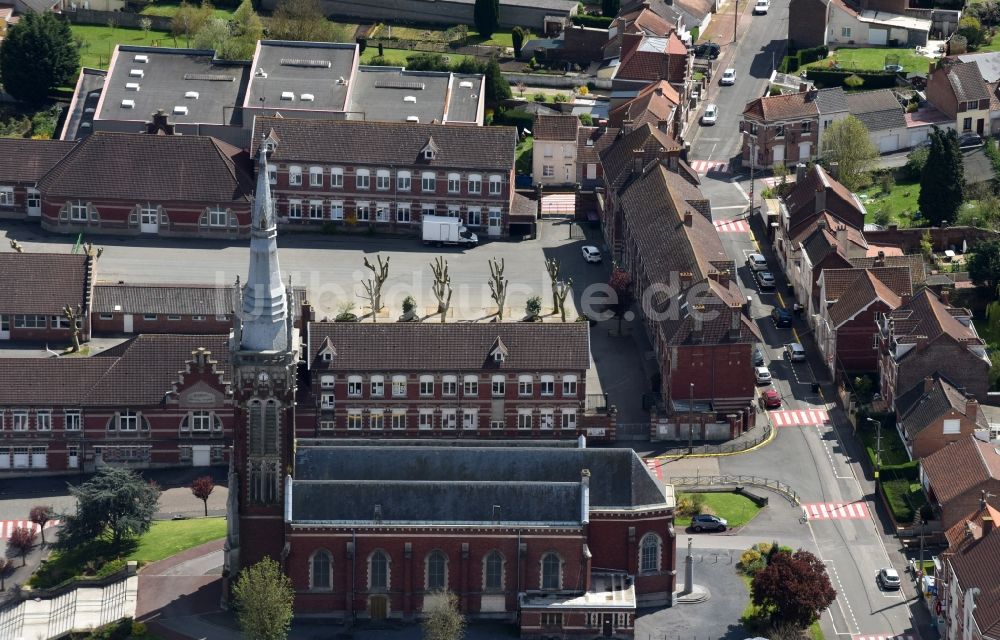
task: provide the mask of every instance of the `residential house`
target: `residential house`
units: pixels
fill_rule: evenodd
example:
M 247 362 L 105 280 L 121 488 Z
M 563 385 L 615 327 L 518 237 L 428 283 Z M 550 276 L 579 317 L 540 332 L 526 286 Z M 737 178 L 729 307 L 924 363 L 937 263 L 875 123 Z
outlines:
M 892 89 L 846 93 L 846 98 L 850 113 L 865 125 L 873 146 L 881 153 L 891 153 L 912 146 L 904 109 Z
M 818 153 L 819 127 L 819 115 L 816 99 L 818 94 L 817 90 L 807 90 L 796 93 L 760 97 L 748 103 L 743 111 L 740 126 L 742 137 L 742 163 L 757 168 L 769 168 L 776 164 L 793 164 L 814 159 Z
M 647 36 L 666 38 L 671 32 L 677 32 L 683 41 L 686 41 L 677 25 L 681 20 L 679 15 L 672 21 L 662 17 L 650 9 L 650 2 L 644 2 L 632 8 L 620 11 L 611 24 L 607 32 L 608 39 L 603 50 L 603 59 L 618 57 L 621 52 L 622 42 L 624 34 L 636 34 Z
M 439 215 L 460 218 L 472 231 L 496 238 L 506 238 L 512 233 L 531 232 L 536 218 L 534 203 L 514 191 L 514 166 L 517 135 L 513 127 L 464 127 L 429 124 L 257 117 L 252 153 L 265 136 L 273 150 L 270 177 L 280 223 L 290 225 L 320 225 L 329 223 L 349 229 L 354 227 L 413 234 L 419 232 L 422 215 Z M 575 144 L 568 140 L 565 146 L 575 153 Z
M 630 14 L 644 8 L 648 8 L 657 15 L 672 24 L 678 25 L 677 32 L 687 44 L 697 40 L 698 33 L 704 33 L 718 9 L 718 0 L 628 0 L 622 3 L 620 14 Z
M 601 156 L 615 141 L 619 135 L 620 129 L 615 127 L 609 127 L 603 123 L 596 127 L 582 127 L 578 130 L 577 153 L 577 182 L 584 189 L 589 191 L 604 185 L 604 169 Z
M 953 59 L 945 58 L 936 63 L 927 80 L 926 94 L 928 102 L 941 112 L 950 118 L 959 134 L 975 132 L 980 135 L 988 135 L 990 131 L 990 112 L 991 94 L 976 62 L 957 62 Z
M 923 459 L 953 443 L 971 436 L 978 430 L 987 428 L 985 418 L 977 401 L 940 374 L 934 374 L 899 396 L 896 401 L 896 426 L 912 460 Z
M 873 373 L 877 371 L 877 359 L 873 344 L 876 327 L 875 320 L 878 315 L 897 308 L 913 294 L 909 270 L 904 267 L 878 267 L 871 269 L 829 269 L 822 272 L 819 279 L 819 302 L 815 324 L 816 342 L 828 371 L 835 376 L 839 372 L 850 374 Z
M 554 185 L 573 185 L 577 182 L 578 168 L 577 169 L 578 135 L 581 123 L 578 117 L 570 114 L 561 115 L 537 115 L 534 120 L 532 158 L 532 178 L 535 185 L 549 186 Z
M 11 340 L 49 343 L 53 346 L 68 347 L 71 341 L 71 322 L 64 312 L 65 306 L 77 313 L 81 342 L 89 339 L 91 327 L 89 317 L 96 259 L 90 256 L 77 254 L 25 253 L 0 253 L 0 315 L 0 342 Z
M 822 273 L 826 270 L 846 269 L 850 266 L 849 257 L 867 254 L 867 244 L 861 231 L 837 220 L 829 212 L 824 212 L 815 219 L 800 226 L 791 237 L 786 266 L 786 274 L 796 300 L 806 312 L 810 325 L 814 325 L 821 310 L 819 281 Z
M 41 216 L 41 197 L 37 187 L 39 180 L 74 147 L 74 143 L 52 140 L 32 140 L 17 138 L 0 138 L 0 218 L 9 219 L 37 218 Z
M 850 108 L 847 99 L 847 94 L 841 86 L 817 90 L 815 102 L 819 116 L 819 138 L 817 142 L 818 152 L 822 150 L 822 137 L 830 125 L 845 118 L 850 114 Z
M 690 83 L 693 73 L 693 57 L 675 32 L 665 37 L 646 36 L 642 34 L 623 34 L 620 57 L 612 60 L 606 72 L 599 72 L 599 77 L 610 71 L 612 81 L 611 109 L 634 97 L 651 83 L 659 81 L 667 81 L 677 92 L 681 98 L 682 118 L 686 118 L 686 104 L 690 94 Z
M 955 129 L 955 119 L 946 115 L 932 106 L 923 106 L 912 112 L 904 113 L 910 146 L 915 147 L 925 143 L 935 127 L 942 130 Z M 993 102 L 995 98 L 991 97 L 991 117 L 995 120 L 993 112 Z M 996 107 L 1000 110 L 1000 100 Z
M 972 520 L 955 525 L 956 532 L 953 537 L 959 540 L 958 544 L 952 545 L 944 556 L 944 575 L 936 576 L 937 599 L 944 622 L 943 637 L 950 639 L 977 640 L 997 640 L 1000 636 L 1000 582 L 997 578 L 997 573 L 1000 568 L 1000 533 L 997 529 L 1000 511 L 983 501 L 983 506 L 976 514 Z
M 879 361 L 880 392 L 890 408 L 895 408 L 896 397 L 936 373 L 943 375 L 977 399 L 984 400 L 988 389 L 988 372 L 990 365 L 984 340 L 977 335 L 970 310 L 952 306 L 925 287 L 917 292 L 910 301 L 878 317 L 878 332 L 875 343 Z
M 610 126 L 628 130 L 648 124 L 681 141 L 685 122 L 682 115 L 681 97 L 669 82 L 661 80 L 650 84 L 644 88 L 632 99 L 621 103 L 609 111 L 608 122 Z
M 932 26 L 932 20 L 912 13 L 905 2 L 886 2 L 842 0 L 792 0 L 789 7 L 789 22 L 788 39 L 794 48 L 801 49 L 828 45 L 883 46 L 907 48 L 926 45 Z
M 977 509 L 985 491 L 990 504 L 1000 507 L 997 496 L 1000 496 L 1000 455 L 994 446 L 974 436 L 967 436 L 943 447 L 921 460 L 921 481 L 932 505 L 940 513 L 942 525 L 946 530 L 965 519 Z
M 881 251 L 871 255 L 871 248 L 878 245 L 869 244 L 869 255 L 862 257 L 853 257 L 848 259 L 852 268 L 867 269 L 884 267 L 888 268 L 895 267 L 906 267 L 910 273 L 910 281 L 914 290 L 925 283 L 927 275 L 924 259 L 922 255 L 918 253 L 899 255 L 892 255 Z

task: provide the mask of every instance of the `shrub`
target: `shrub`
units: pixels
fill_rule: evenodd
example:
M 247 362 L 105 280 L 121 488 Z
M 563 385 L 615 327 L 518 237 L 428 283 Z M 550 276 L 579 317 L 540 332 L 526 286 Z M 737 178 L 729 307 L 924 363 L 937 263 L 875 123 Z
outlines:
M 543 93 L 538 92 L 540 93 L 535 93 L 533 96 L 533 101 L 543 103 L 546 101 L 546 95 Z
M 844 79 L 844 84 L 850 88 L 855 89 L 859 88 L 864 84 L 865 80 L 860 76 L 856 74 L 851 74 Z
M 564 103 L 568 101 L 568 96 L 564 95 L 566 94 L 557 94 L 553 97 L 553 101 L 556 103 Z
M 613 17 L 597 16 L 585 14 L 579 14 L 572 17 L 571 20 L 574 25 L 601 29 L 605 29 L 609 28 L 613 20 Z
M 681 493 L 677 509 L 678 514 L 685 517 L 691 517 L 695 515 L 701 514 L 705 504 L 705 497 L 701 494 L 687 494 Z
M 893 176 L 891 172 L 884 172 L 880 177 L 879 181 L 881 189 L 884 194 L 890 194 L 892 190 L 895 186 L 895 181 Z
M 743 574 L 751 576 L 764 566 L 765 560 L 764 555 L 758 550 L 752 548 L 743 552 L 740 557 L 737 567 Z
M 920 180 L 929 155 L 929 148 L 925 146 L 914 149 L 907 156 L 907 161 L 905 167 L 905 172 L 908 179 L 912 181 L 918 181 Z
M 594 123 L 592 115 L 588 113 L 582 113 L 578 116 L 583 126 L 593 126 Z

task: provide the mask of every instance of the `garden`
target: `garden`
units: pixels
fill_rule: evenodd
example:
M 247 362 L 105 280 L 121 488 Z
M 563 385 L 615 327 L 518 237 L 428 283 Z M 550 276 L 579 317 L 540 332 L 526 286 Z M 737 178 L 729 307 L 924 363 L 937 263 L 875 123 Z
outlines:
M 758 542 L 742 553 L 736 568 L 751 597 L 745 608 L 740 620 L 746 633 L 785 638 L 802 637 L 806 632 L 811 640 L 824 640 L 819 621 L 820 614 L 832 604 L 836 596 L 823 562 L 807 551 L 793 549 L 775 542 Z
M 709 492 L 707 493 L 680 493 L 677 498 L 677 514 L 675 520 L 675 526 L 686 528 L 690 526 L 693 515 L 706 514 L 715 515 L 727 520 L 729 529 L 742 527 L 751 521 L 760 512 L 761 507 L 744 495 L 730 492 Z
M 911 461 L 896 427 L 895 413 L 873 414 L 858 413 L 857 432 L 866 451 L 872 469 L 880 469 L 878 486 L 896 523 L 905 526 L 913 522 L 917 514 L 927 503 L 923 489 L 919 482 L 919 461 Z M 869 422 L 868 417 L 881 423 L 881 442 L 878 441 L 878 428 Z
M 836 69 L 848 71 L 884 71 L 887 65 L 899 65 L 906 73 L 927 73 L 931 59 L 917 54 L 913 48 L 841 48 L 829 52 L 827 57 L 801 66 L 806 69 Z

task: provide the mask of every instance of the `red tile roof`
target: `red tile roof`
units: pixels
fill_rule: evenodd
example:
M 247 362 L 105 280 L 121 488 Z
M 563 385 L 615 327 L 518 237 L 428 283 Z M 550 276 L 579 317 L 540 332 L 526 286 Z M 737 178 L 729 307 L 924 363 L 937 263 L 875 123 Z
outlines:
M 676 89 L 663 79 L 649 84 L 640 91 L 634 98 L 615 107 L 609 114 L 609 122 L 612 126 L 621 127 L 625 123 L 630 123 L 634 126 L 646 124 L 656 127 L 661 121 L 671 122 L 675 110 L 680 103 L 681 99 Z
M 877 301 L 882 301 L 891 309 L 897 308 L 902 302 L 902 298 L 891 290 L 870 271 L 865 270 L 850 286 L 847 290 L 828 311 L 833 327 L 838 328 Z M 871 327 L 873 335 L 876 326 L 872 323 Z
M 0 181 L 7 183 L 18 183 L 35 184 L 60 160 L 73 149 L 76 143 L 69 141 L 24 139 L 20 138 L 0 138 Z
M 85 255 L 41 253 L 21 253 L 7 252 L 0 255 L 0 314 L 25 314 L 62 315 L 63 305 L 88 307 L 93 273 L 87 263 L 91 260 Z
M 688 50 L 674 32 L 667 37 L 665 38 L 643 36 L 638 34 L 627 34 L 623 36 L 618 68 L 615 77 L 619 79 L 652 81 L 662 79 L 680 83 L 684 78 L 687 62 Z
M 988 480 L 1000 481 L 1000 455 L 992 444 L 983 442 L 973 435 L 948 445 L 921 460 L 921 467 L 939 503 L 944 505 Z
M 648 35 L 666 36 L 675 30 L 674 25 L 648 8 L 640 7 L 639 9 L 626 13 L 619 14 L 612 25 L 619 27 L 619 33 L 644 33 Z
M 816 94 L 814 91 L 760 97 L 746 104 L 743 115 L 764 123 L 805 119 L 819 116 L 819 112 L 815 102 Z
M 816 194 L 821 191 L 825 191 L 825 206 L 823 210 L 831 213 L 835 218 L 856 228 L 863 228 L 865 209 L 856 196 L 828 174 L 819 164 L 815 164 L 810 172 L 801 180 L 797 181 L 794 187 L 784 201 L 789 214 L 789 234 L 794 235 L 800 225 L 810 222 L 818 212 L 816 210 Z
M 577 139 L 577 131 L 581 125 L 579 118 L 573 115 L 567 114 L 563 115 L 536 115 L 532 132 L 534 140 L 574 141 Z
M 1000 525 L 995 518 L 992 530 L 978 539 L 966 544 L 954 555 L 949 556 L 949 561 L 962 591 L 966 593 L 975 587 L 979 592 L 975 600 L 976 607 L 972 614 L 982 638 L 995 638 L 1000 636 L 1000 529 L 996 528 Z

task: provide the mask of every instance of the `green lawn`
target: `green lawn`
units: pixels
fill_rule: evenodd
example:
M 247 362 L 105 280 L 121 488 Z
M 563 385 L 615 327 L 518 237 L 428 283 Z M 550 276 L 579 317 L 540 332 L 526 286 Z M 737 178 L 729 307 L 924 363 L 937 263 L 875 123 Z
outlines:
M 842 48 L 834 51 L 826 58 L 803 66 L 803 68 L 830 68 L 834 62 L 840 63 L 840 69 L 851 70 L 874 71 L 882 71 L 886 63 L 887 57 L 898 56 L 898 62 L 905 71 L 927 73 L 931 59 L 914 54 L 914 49 L 908 48 Z
M 525 138 L 518 143 L 516 151 L 516 172 L 531 175 L 533 167 L 533 137 L 529 136 L 525 136 Z
M 888 213 L 888 223 L 897 223 L 901 227 L 913 226 L 913 215 L 918 209 L 918 200 L 920 187 L 918 182 L 897 182 L 887 194 L 883 192 L 882 187 L 876 178 L 875 184 L 861 191 L 862 200 L 868 212 L 867 222 L 886 223 L 884 213 Z M 879 212 L 884 212 L 880 217 Z
M 176 554 L 185 550 L 225 536 L 227 527 L 226 519 L 222 517 L 212 517 L 173 521 L 160 521 L 154 522 L 149 532 L 141 538 L 136 549 L 125 560 L 135 560 L 142 564 L 154 562 Z
M 906 479 L 883 480 L 881 485 L 894 519 L 901 524 L 908 524 L 912 522 L 918 510 L 926 504 L 926 498 L 920 483 L 913 483 Z
M 705 506 L 705 512 L 716 515 L 727 520 L 729 529 L 740 527 L 751 521 L 761 509 L 753 502 L 744 496 L 734 493 L 712 493 L 699 494 L 704 496 Z M 685 528 L 691 525 L 691 517 L 678 516 L 675 520 L 676 526 Z M 678 497 L 678 501 L 687 494 L 681 493 Z
M 179 37 L 176 42 L 168 32 L 154 31 L 145 32 L 140 29 L 130 29 L 118 27 L 113 29 L 106 26 L 72 24 L 70 27 L 75 38 L 80 39 L 83 44 L 81 50 L 81 65 L 92 68 L 107 69 L 109 64 L 110 57 L 116 44 L 147 46 L 182 47 L 186 46 L 184 39 Z
M 167 2 L 160 2 L 146 6 L 139 12 L 143 15 L 173 17 L 177 12 L 181 3 Z M 215 17 L 229 20 L 235 12 L 235 9 L 229 8 L 214 8 L 213 15 Z
M 394 65 L 402 66 L 406 66 L 407 58 L 414 55 L 425 52 L 403 49 L 383 48 L 383 56 L 386 61 Z M 361 64 L 368 64 L 371 60 L 379 55 L 378 46 L 367 46 L 361 57 Z M 459 62 L 473 57 L 459 54 L 448 53 L 444 55 L 447 59 L 449 63 L 453 65 Z
M 386 38 L 390 37 L 405 40 L 445 43 L 457 42 L 458 34 L 454 29 L 427 26 L 425 27 L 400 25 L 389 25 L 383 24 L 373 33 L 371 37 Z M 497 31 L 488 39 L 481 36 L 474 29 L 469 28 L 464 44 L 473 45 L 477 44 L 506 47 L 513 47 L 512 36 L 509 30 Z

